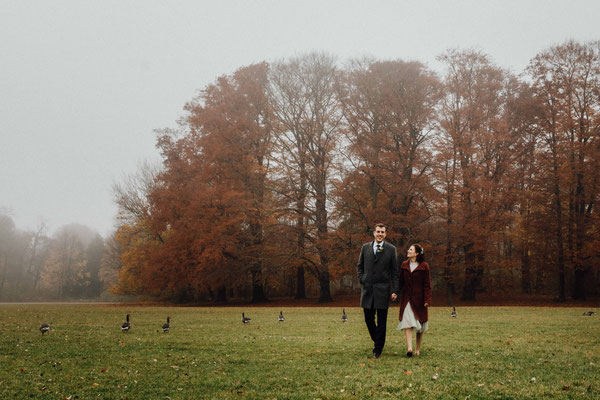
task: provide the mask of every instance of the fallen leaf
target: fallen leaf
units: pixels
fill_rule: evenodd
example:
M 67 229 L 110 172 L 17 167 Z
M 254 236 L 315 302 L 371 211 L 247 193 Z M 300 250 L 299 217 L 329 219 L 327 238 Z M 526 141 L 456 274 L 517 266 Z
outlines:
M 360 363 L 360 366 L 364 367 L 365 365 L 365 363 Z
M 101 373 L 104 373 L 108 371 L 108 370 L 109 369 L 105 368 L 101 370 Z
M 412 375 L 412 372 L 407 370 L 404 370 L 405 374 L 408 375 Z
M 570 386 L 564 386 L 563 385 L 562 390 L 569 390 L 570 388 Z

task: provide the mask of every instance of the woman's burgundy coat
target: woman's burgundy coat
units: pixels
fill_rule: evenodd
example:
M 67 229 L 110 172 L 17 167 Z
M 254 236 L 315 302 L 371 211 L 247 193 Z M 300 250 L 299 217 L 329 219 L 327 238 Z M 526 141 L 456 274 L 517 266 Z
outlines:
M 409 261 L 405 260 L 399 270 L 399 286 L 402 294 L 400 307 L 399 320 L 401 320 L 405 307 L 409 301 L 417 319 L 422 323 L 428 322 L 428 308 L 423 305 L 426 303 L 431 304 L 431 282 L 429 266 L 427 262 L 421 262 L 411 274 L 410 270 Z

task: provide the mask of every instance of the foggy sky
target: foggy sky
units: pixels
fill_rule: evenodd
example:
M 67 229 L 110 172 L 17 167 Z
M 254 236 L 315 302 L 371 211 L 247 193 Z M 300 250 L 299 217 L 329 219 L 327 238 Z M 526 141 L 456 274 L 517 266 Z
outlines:
M 365 56 L 387 59 L 419 60 L 441 73 L 435 57 L 450 48 L 473 48 L 487 53 L 496 64 L 519 73 L 538 52 L 568 39 L 583 41 L 600 39 L 600 2 L 594 0 L 474 1 L 330 1 L 248 1 L 105 1 L 50 1 L 0 0 L 0 211 L 8 209 L 19 229 L 34 229 L 42 218 L 52 231 L 67 223 L 81 223 L 107 236 L 113 229 L 115 212 L 110 185 L 124 173 L 133 173 L 142 160 L 160 160 L 155 147 L 155 129 L 175 127 L 185 103 L 219 76 L 255 62 L 277 60 L 315 50 L 329 52 L 344 60 Z

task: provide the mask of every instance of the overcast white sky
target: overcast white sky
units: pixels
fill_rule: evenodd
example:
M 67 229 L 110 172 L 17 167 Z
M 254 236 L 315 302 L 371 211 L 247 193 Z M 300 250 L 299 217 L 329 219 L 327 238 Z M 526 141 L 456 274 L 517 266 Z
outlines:
M 42 218 L 52 231 L 67 223 L 81 223 L 107 236 L 114 227 L 115 210 L 110 185 L 124 173 L 133 173 L 142 159 L 157 160 L 154 129 L 175 127 L 185 103 L 219 76 L 255 62 L 277 60 L 314 50 L 331 52 L 343 60 L 367 55 L 382 59 L 419 60 L 438 70 L 435 57 L 449 48 L 474 48 L 488 54 L 499 65 L 519 73 L 539 51 L 569 39 L 584 41 L 600 39 L 600 1 L 593 0 L 411 1 L 296 0 L 130 1 L 60 1 L 0 0 L 0 211 L 8 210 L 19 229 L 34 229 Z

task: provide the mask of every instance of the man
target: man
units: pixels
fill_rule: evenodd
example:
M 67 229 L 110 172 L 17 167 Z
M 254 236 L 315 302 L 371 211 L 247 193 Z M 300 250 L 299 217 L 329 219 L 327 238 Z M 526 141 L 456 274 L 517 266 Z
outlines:
M 379 358 L 385 345 L 387 316 L 390 300 L 396 301 L 399 284 L 396 247 L 384 241 L 386 234 L 386 226 L 379 222 L 374 229 L 374 241 L 365 243 L 362 247 L 357 266 L 358 272 L 358 279 L 362 286 L 361 301 L 361 306 L 364 312 L 365 320 L 370 336 L 374 343 L 373 358 Z M 377 323 L 374 321 L 377 314 Z

